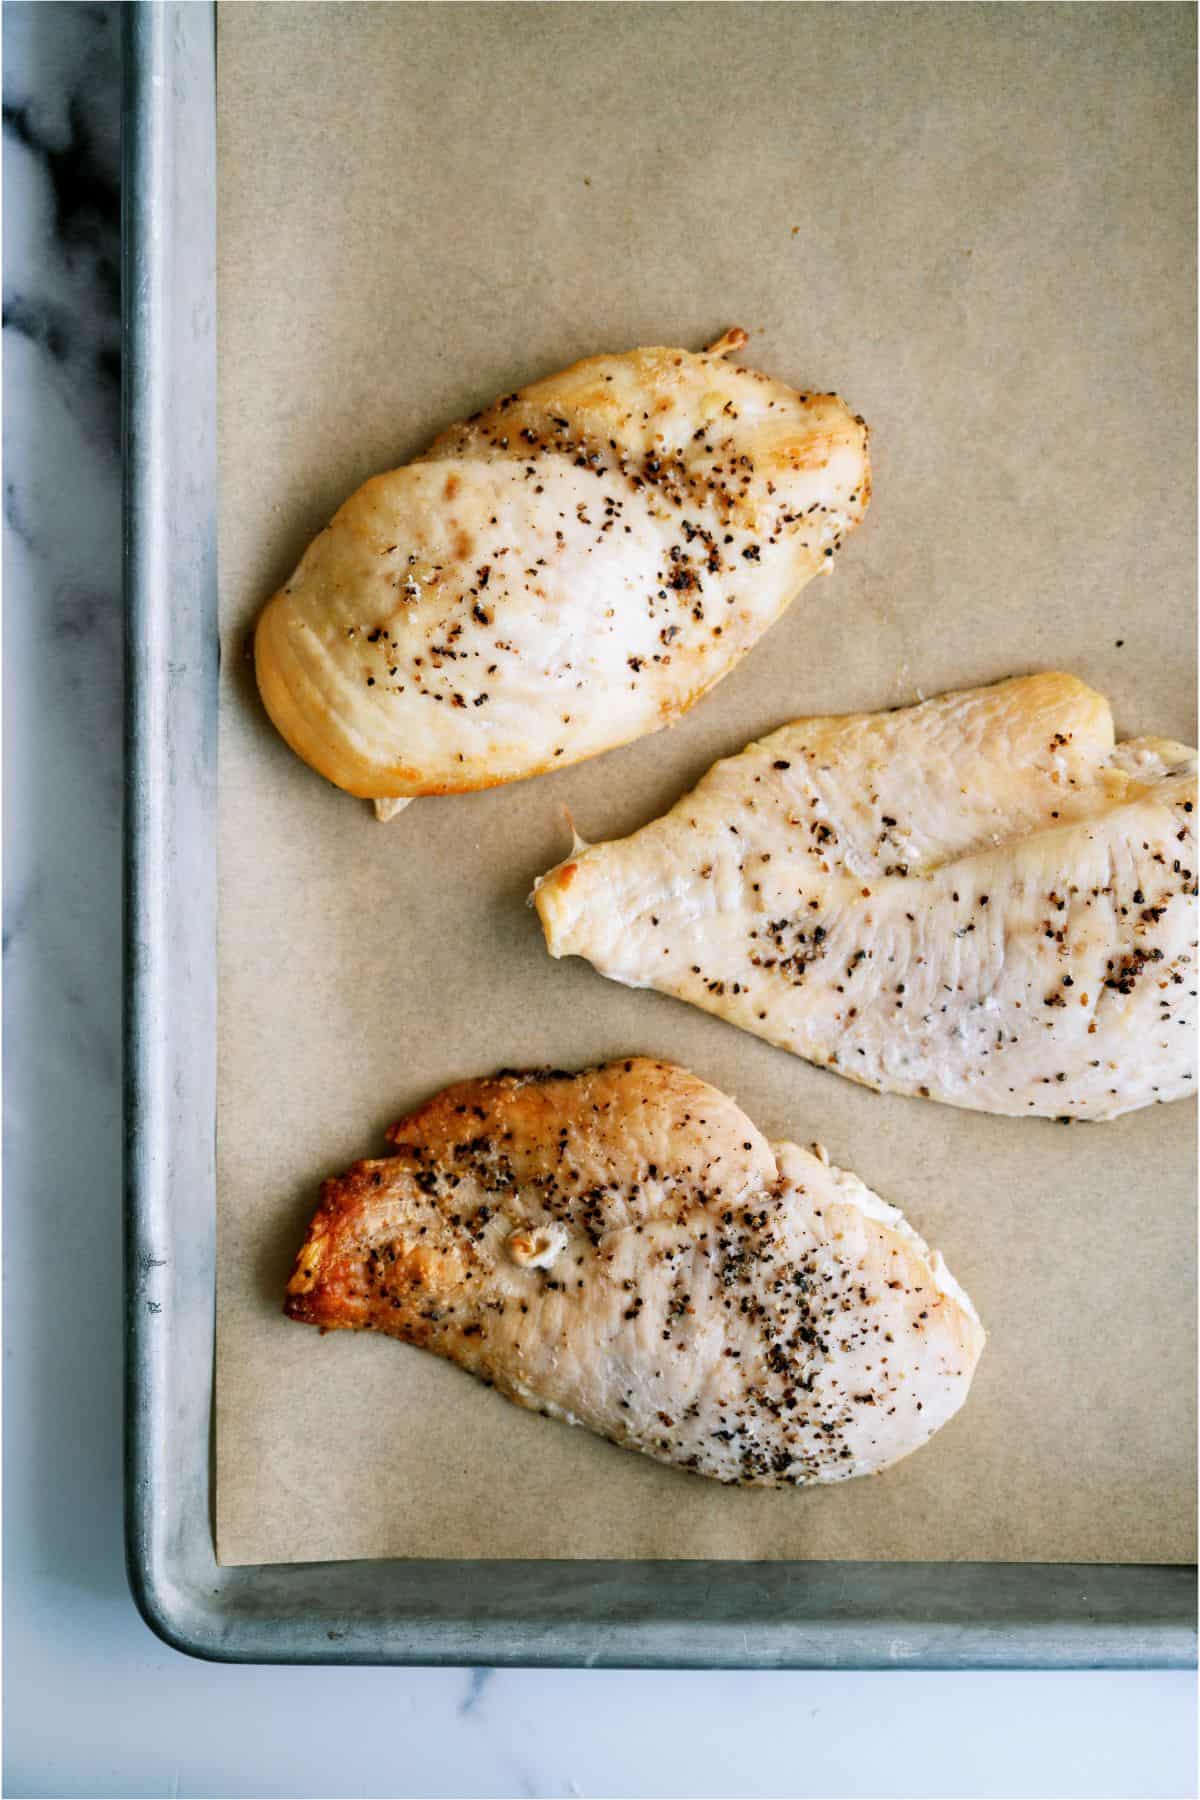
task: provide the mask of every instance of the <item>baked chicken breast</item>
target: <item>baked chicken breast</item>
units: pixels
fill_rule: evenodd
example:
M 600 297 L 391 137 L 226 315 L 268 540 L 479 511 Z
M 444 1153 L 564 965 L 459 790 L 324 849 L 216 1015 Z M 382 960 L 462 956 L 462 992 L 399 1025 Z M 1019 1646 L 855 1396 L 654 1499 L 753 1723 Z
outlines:
M 1115 744 L 1111 709 L 1101 696 L 1067 674 L 1046 673 L 943 696 L 901 711 L 796 721 L 718 765 L 669 812 L 630 837 L 575 853 L 538 884 L 535 899 L 552 956 L 582 955 L 613 980 L 675 995 L 873 1088 L 997 1113 L 1101 1120 L 1194 1092 L 1196 1067 L 1195 751 L 1151 737 Z
M 286 1314 L 321 1327 L 377 1330 L 450 1358 L 519 1404 L 722 1482 L 773 1486 L 837 1480 L 878 1471 L 917 1448 L 963 1405 L 985 1337 L 971 1302 L 900 1214 L 817 1152 L 767 1142 L 732 1100 L 678 1066 L 632 1058 L 578 1074 L 506 1074 L 449 1088 L 389 1131 L 394 1153 L 328 1181 L 287 1288 Z
M 722 359 L 746 340 L 735 330 L 702 355 L 664 347 L 597 356 L 510 395 L 441 435 L 422 459 L 367 482 L 344 504 L 261 614 L 254 639 L 257 680 L 267 711 L 287 743 L 319 773 L 349 793 L 376 800 L 383 817 L 414 796 L 485 788 L 567 765 L 657 729 L 681 714 L 739 660 L 812 577 L 826 570 L 869 503 L 867 428 L 835 395 L 803 393 Z

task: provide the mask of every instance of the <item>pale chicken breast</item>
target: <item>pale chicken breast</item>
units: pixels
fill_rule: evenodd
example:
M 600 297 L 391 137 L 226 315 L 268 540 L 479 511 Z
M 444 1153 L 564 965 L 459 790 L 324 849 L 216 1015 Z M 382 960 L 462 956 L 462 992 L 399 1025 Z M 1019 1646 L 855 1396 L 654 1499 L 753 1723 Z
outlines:
M 343 506 L 260 616 L 255 638 L 256 675 L 268 713 L 289 745 L 328 780 L 392 813 L 409 797 L 485 788 L 562 767 L 667 725 L 733 666 L 813 576 L 826 570 L 869 503 L 867 427 L 835 395 L 803 393 L 721 359 L 746 339 L 733 331 L 707 354 L 655 347 L 592 358 L 510 396 L 442 435 L 422 459 L 367 482 Z
M 679 996 L 806 1058 L 875 1088 L 1003 1114 L 1103 1119 L 1194 1092 L 1196 1066 L 1195 751 L 1174 742 L 1141 738 L 1117 745 L 1106 701 L 1073 677 L 1051 672 L 945 696 L 893 713 L 799 720 L 718 765 L 668 813 L 628 838 L 575 853 L 539 883 L 535 899 L 552 956 L 581 955 L 614 980 Z
M 321 1327 L 378 1330 L 450 1358 L 515 1402 L 723 1482 L 781 1485 L 836 1480 L 880 1470 L 922 1444 L 963 1405 L 985 1337 L 971 1302 L 903 1218 L 850 1175 L 792 1144 L 769 1145 L 732 1100 L 679 1067 L 642 1058 L 580 1073 L 507 1074 L 450 1088 L 389 1131 L 395 1152 L 328 1181 L 287 1289 L 286 1313 Z

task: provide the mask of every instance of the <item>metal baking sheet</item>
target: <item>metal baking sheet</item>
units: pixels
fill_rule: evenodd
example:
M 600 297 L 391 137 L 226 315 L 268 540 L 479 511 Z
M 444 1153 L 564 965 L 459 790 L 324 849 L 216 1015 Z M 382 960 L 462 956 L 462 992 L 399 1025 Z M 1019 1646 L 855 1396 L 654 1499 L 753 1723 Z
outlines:
M 1082 1565 L 402 1561 L 219 1568 L 213 1554 L 210 1457 L 215 1229 L 215 834 L 217 674 L 214 212 L 215 208 L 214 19 L 206 4 L 136 4 L 126 9 L 125 230 L 128 690 L 127 1058 L 128 1552 L 133 1593 L 150 1625 L 179 1649 L 224 1660 L 652 1666 L 888 1667 L 1052 1667 L 1186 1665 L 1194 1655 L 1195 1570 L 1184 1568 Z

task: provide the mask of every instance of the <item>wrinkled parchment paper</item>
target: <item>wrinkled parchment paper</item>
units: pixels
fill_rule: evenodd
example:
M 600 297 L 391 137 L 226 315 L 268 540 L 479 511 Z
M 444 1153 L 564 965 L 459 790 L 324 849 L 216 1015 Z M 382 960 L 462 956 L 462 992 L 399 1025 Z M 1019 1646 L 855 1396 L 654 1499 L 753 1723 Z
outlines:
M 620 989 L 579 961 L 551 962 L 526 894 L 570 845 L 563 805 L 592 840 L 627 832 L 665 808 L 718 757 L 804 712 L 869 709 L 1041 667 L 1072 669 L 1112 697 L 1120 732 L 1193 737 L 1194 13 L 1180 6 L 456 5 L 237 5 L 219 11 L 220 337 L 222 624 L 217 1532 L 224 1563 L 380 1556 L 1181 1560 L 1193 1556 L 1193 1104 L 1090 1127 L 992 1118 L 867 1092 L 667 998 Z M 514 1064 L 580 1065 L 630 1051 L 675 1058 L 735 1095 L 768 1134 L 815 1140 L 910 1216 L 974 1296 L 991 1336 L 967 1409 L 930 1445 L 883 1477 L 809 1492 L 729 1492 L 517 1410 L 434 1357 L 369 1336 L 319 1334 L 283 1320 L 281 1292 L 323 1176 L 382 1148 L 382 1126 L 450 1081 Z M 466 798 L 420 801 L 389 826 L 306 770 L 275 735 L 257 703 L 244 643 L 256 610 L 358 482 L 419 452 L 441 426 L 507 390 L 593 352 L 655 342 L 700 347 L 732 323 L 752 334 L 742 358 L 804 388 L 836 388 L 872 423 L 876 499 L 829 581 L 815 582 L 745 663 L 676 728 L 552 777 Z

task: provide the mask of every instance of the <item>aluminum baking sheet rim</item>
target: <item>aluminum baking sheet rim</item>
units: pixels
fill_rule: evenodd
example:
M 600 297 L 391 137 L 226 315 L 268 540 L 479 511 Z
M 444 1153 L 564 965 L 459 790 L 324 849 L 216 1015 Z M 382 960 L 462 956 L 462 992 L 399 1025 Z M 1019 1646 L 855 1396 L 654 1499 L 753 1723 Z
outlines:
M 164 1641 L 189 1654 L 224 1661 L 645 1667 L 1040 1668 L 1190 1666 L 1195 1660 L 1196 1569 L 1189 1567 L 1104 1565 L 673 1562 L 358 1562 L 219 1568 L 213 1550 L 211 1417 L 215 1312 L 217 583 L 216 548 L 215 6 L 191 0 L 138 0 L 124 9 L 123 231 L 126 657 L 126 1530 L 129 1582 L 143 1618 Z

